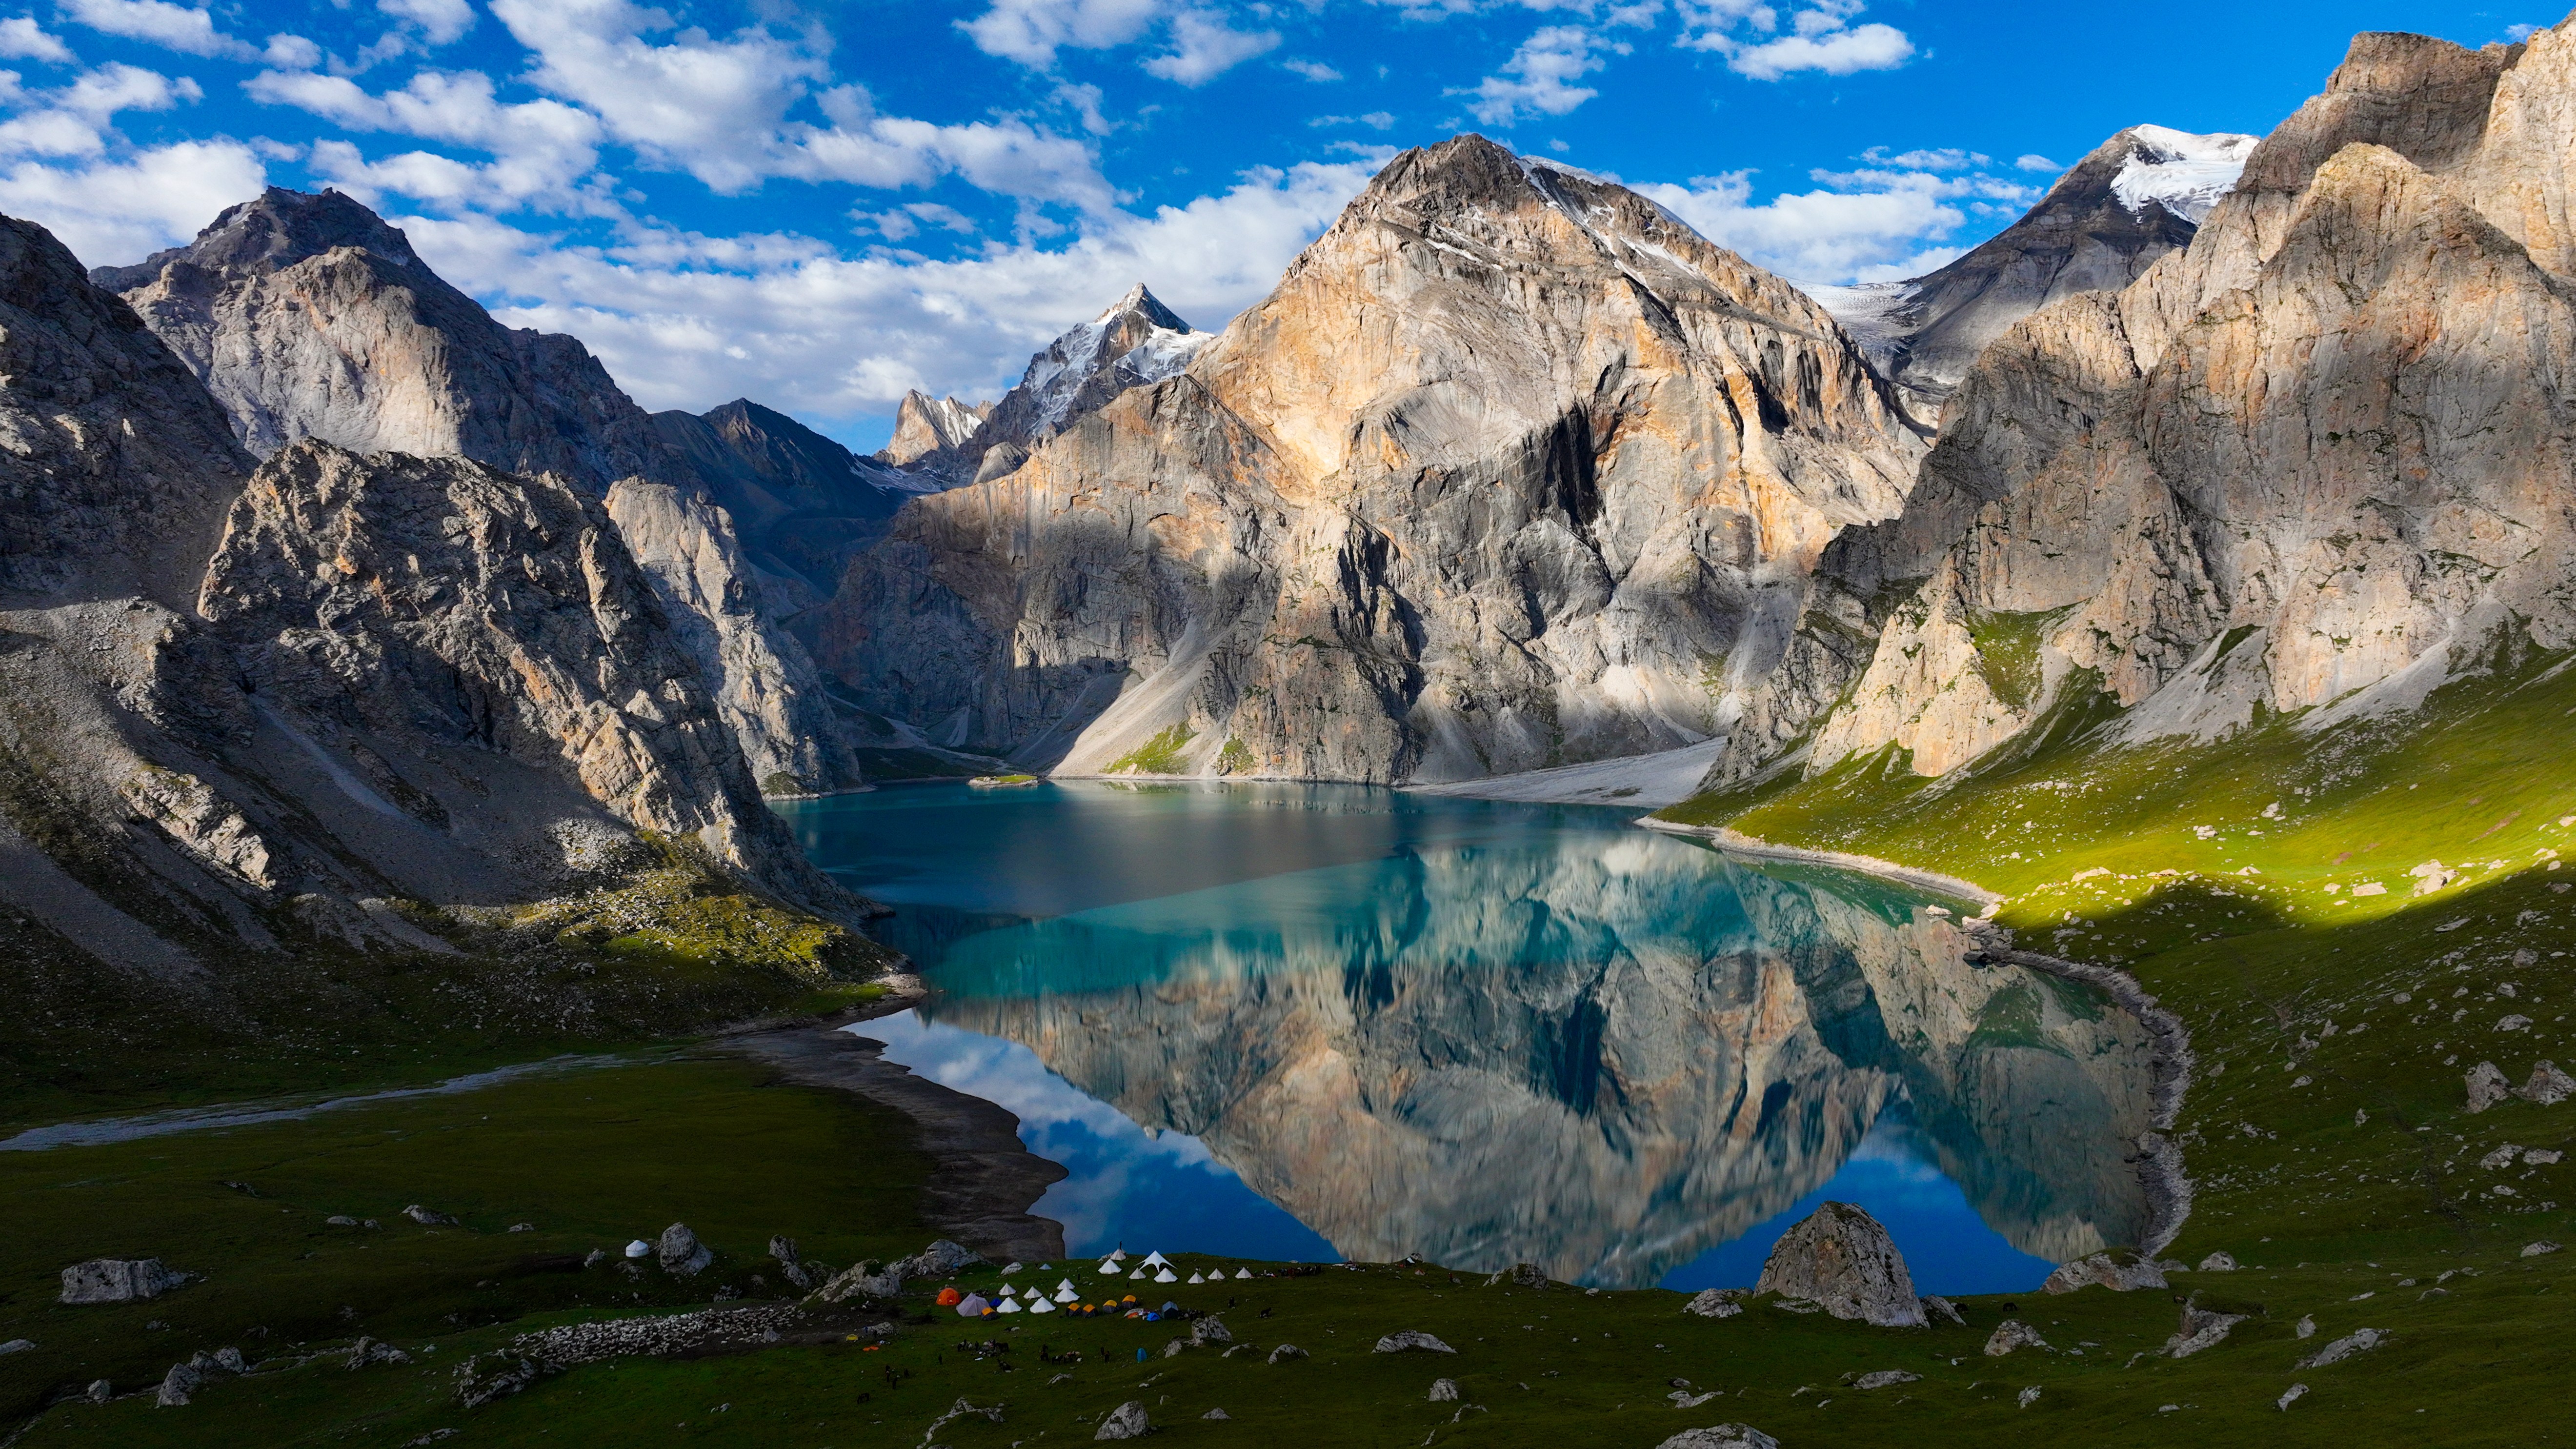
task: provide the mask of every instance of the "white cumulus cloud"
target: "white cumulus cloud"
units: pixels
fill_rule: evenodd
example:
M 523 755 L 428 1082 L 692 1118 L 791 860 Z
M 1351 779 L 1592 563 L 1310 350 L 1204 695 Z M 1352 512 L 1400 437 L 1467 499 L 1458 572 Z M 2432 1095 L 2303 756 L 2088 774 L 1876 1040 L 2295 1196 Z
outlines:
M 1694 178 L 1686 185 L 1647 183 L 1633 186 L 1712 240 L 1783 276 L 1812 283 L 1895 280 L 1930 271 L 1964 251 L 1950 239 L 1969 222 L 1972 208 L 2028 205 L 2039 193 L 2028 185 L 1949 164 L 1971 152 L 1915 151 L 1891 157 L 1880 151 L 1863 159 L 1882 163 L 1846 172 L 1811 172 L 1814 189 L 1782 194 L 1757 203 L 1749 171 Z M 1914 167 L 1901 164 L 1910 157 L 1934 164 Z
M 61 40 L 43 29 L 29 16 L 0 21 L 0 56 L 38 60 L 59 64 L 74 64 L 75 56 Z
M 26 160 L 0 173 L 0 212 L 33 220 L 54 233 L 87 265 L 126 264 L 191 237 L 223 208 L 259 194 L 266 184 L 265 167 L 249 147 L 228 141 L 186 142 L 148 149 L 124 159 L 77 165 L 56 165 Z
M 1681 46 L 1724 55 L 1731 70 L 1758 80 L 1778 80 L 1795 72 L 1814 71 L 1835 75 L 1899 68 L 1916 53 L 1904 32 L 1882 23 L 1849 24 L 1865 7 L 1861 0 L 1814 0 L 1787 16 L 1787 33 L 1782 35 L 1782 9 L 1754 0 L 1676 0 L 1683 27 Z
M 1600 52 L 1626 54 L 1627 44 L 1605 42 L 1581 26 L 1548 26 L 1535 31 L 1499 68 L 1500 74 L 1486 77 L 1470 92 L 1469 109 L 1485 124 L 1506 127 L 1526 117 L 1566 115 L 1597 94 L 1596 90 L 1573 83 L 1606 66 Z
M 65 0 L 63 12 L 71 21 L 101 32 L 143 41 L 188 54 L 235 59 L 255 58 L 255 48 L 217 29 L 208 9 L 178 6 L 165 0 Z
M 1189 87 L 1200 86 L 1238 64 L 1274 49 L 1281 41 L 1276 31 L 1243 32 L 1230 29 L 1221 17 L 1204 11 L 1189 11 L 1174 17 L 1171 24 L 1172 52 L 1147 59 L 1142 66 L 1149 73 Z
M 476 14 L 467 0 L 377 0 L 378 12 L 416 24 L 430 46 L 445 46 L 459 39 L 474 26 Z
M 1030 353 L 1141 281 L 1202 329 L 1214 327 L 1265 294 L 1300 249 L 1330 223 L 1375 167 L 1358 162 L 1251 171 L 1226 191 L 1141 216 L 1120 212 L 1088 219 L 1080 236 L 1061 246 L 995 245 L 978 255 L 943 262 L 892 249 L 850 258 L 809 240 L 785 237 L 714 238 L 667 229 L 640 229 L 610 245 L 585 245 L 476 216 L 399 218 L 425 257 L 467 291 L 536 300 L 500 311 L 507 322 L 579 335 L 646 407 L 702 409 L 745 394 L 810 418 L 837 419 L 890 411 L 908 388 L 990 397 L 1015 377 Z M 951 224 L 939 209 L 924 207 L 902 213 L 915 226 Z

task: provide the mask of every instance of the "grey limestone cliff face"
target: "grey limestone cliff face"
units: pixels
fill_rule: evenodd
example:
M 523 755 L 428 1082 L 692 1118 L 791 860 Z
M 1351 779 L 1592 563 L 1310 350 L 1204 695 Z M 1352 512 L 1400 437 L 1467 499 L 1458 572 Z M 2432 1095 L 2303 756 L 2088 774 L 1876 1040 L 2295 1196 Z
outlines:
M 508 473 L 556 477 L 594 498 L 626 478 L 681 489 L 724 502 L 746 497 L 737 455 L 717 447 L 703 475 L 574 338 L 506 327 L 428 268 L 399 230 L 339 192 L 310 195 L 275 188 L 223 213 L 192 242 L 133 267 L 98 269 L 100 285 L 117 288 L 225 407 L 243 444 L 259 457 L 310 437 L 360 453 L 469 458 Z M 726 679 L 717 702 L 760 778 L 794 778 L 800 790 L 850 788 L 861 780 L 843 728 L 799 642 L 751 618 L 742 601 L 760 601 L 757 579 L 721 509 L 677 507 L 654 511 L 648 559 L 670 623 L 711 676 Z
M 362 457 L 318 440 L 302 441 L 263 464 L 234 505 L 205 577 L 198 610 L 228 640 L 261 699 L 383 733 L 410 729 L 457 744 L 475 744 L 561 778 L 634 825 L 695 839 L 735 865 L 778 870 L 795 856 L 783 828 L 760 806 L 758 790 L 698 670 L 670 631 L 660 601 L 603 507 L 552 477 L 520 478 L 459 458 Z
M 935 485 L 932 479 L 864 457 L 782 414 L 743 398 L 698 415 L 670 411 L 652 415 L 657 432 L 705 485 L 708 496 L 730 515 L 748 561 L 781 600 L 774 613 L 782 618 L 827 599 L 853 556 L 880 536 L 902 503 Z
M 2220 737 L 2264 711 L 2308 711 L 2314 724 L 2411 704 L 2513 641 L 2551 651 L 2576 644 L 2565 580 L 2576 564 L 2572 499 L 2576 322 L 2567 245 L 2566 157 L 2576 148 L 2576 31 L 2567 25 L 2478 52 L 2417 36 L 2363 35 L 2322 94 L 2265 140 L 2187 249 L 2169 254 L 2125 290 L 2074 296 L 2027 318 L 1985 351 L 1951 402 L 1943 435 L 1899 519 L 1854 531 L 1829 552 L 1805 636 L 1817 657 L 1858 630 L 1881 634 L 1858 671 L 1774 683 L 1772 737 L 1740 740 L 1721 779 L 1809 737 L 1808 769 L 1894 746 L 1924 775 L 1969 764 L 2047 716 L 2108 697 L 2122 738 Z
M 1826 1181 L 1898 1103 L 1985 1218 L 2023 1250 L 2054 1259 L 2135 1241 L 2145 1209 L 2129 1153 L 2147 1118 L 2144 1037 L 2121 1013 L 2029 973 L 1965 967 L 1956 923 L 1868 893 L 1848 900 L 1729 864 L 1692 845 L 1639 833 L 1637 840 L 1421 853 L 1374 917 L 1309 919 L 1290 907 L 1269 913 L 1262 928 L 1175 939 L 1147 903 L 996 934 L 945 963 L 934 1017 L 1028 1044 L 1049 1068 L 1143 1124 L 1196 1135 L 1249 1185 L 1355 1258 L 1383 1261 L 1417 1251 L 1449 1265 L 1491 1270 L 1531 1261 L 1555 1279 L 1638 1287 L 1777 1214 Z M 1049 990 L 1025 995 L 1009 962 L 1042 960 Z M 1075 960 L 1099 972 L 1088 985 L 1065 980 Z
M 99 269 L 94 279 L 118 292 L 196 373 L 232 417 L 244 446 L 263 457 L 300 438 L 317 437 L 357 452 L 469 457 L 509 472 L 555 474 L 598 492 L 622 476 L 660 476 L 669 468 L 645 417 L 575 339 L 502 326 L 423 263 L 401 232 L 337 191 L 311 195 L 273 188 L 256 200 L 229 208 L 191 242 L 132 267 Z
M 1769 674 L 1797 616 L 1808 568 L 1837 528 L 1894 515 L 1923 446 L 1845 334 L 1804 294 L 1707 242 L 1624 188 L 1533 164 L 1472 135 L 1397 158 L 1276 288 L 1166 381 L 1132 389 L 1043 442 L 1017 471 L 908 504 L 885 540 L 854 566 L 818 632 L 819 657 L 876 708 L 952 742 L 1077 774 L 1115 769 L 1386 781 L 1451 780 L 1690 744 L 1728 726 L 1744 684 Z
M 820 707 L 822 686 L 798 644 L 769 620 L 735 543 L 733 518 L 699 491 L 630 478 L 611 487 L 602 505 L 626 549 L 646 571 L 667 619 L 685 621 L 674 637 L 691 650 L 698 673 L 716 689 L 715 701 L 764 796 L 785 796 L 850 788 L 861 783 L 864 774 L 843 730 L 801 730 L 799 721 Z

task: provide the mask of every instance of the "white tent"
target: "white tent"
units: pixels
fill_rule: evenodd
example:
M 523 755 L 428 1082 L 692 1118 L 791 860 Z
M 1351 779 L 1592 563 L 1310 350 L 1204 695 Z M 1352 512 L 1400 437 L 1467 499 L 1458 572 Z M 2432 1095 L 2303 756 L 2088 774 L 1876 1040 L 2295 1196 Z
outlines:
M 1100 1274 L 1116 1276 L 1123 1271 L 1121 1265 L 1114 1260 L 1104 1260 L 1099 1266 L 1097 1270 Z
M 959 1316 L 969 1318 L 979 1318 L 991 1310 L 991 1304 L 979 1294 L 970 1294 L 957 1305 L 956 1310 Z
M 1235 1276 L 1239 1280 L 1250 1280 L 1253 1276 L 1248 1268 L 1239 1268 Z
M 1150 1268 L 1162 1268 L 1170 1266 L 1168 1260 L 1156 1250 L 1143 1260 L 1142 1266 Z
M 1113 1249 L 1109 1257 L 1110 1261 L 1124 1262 L 1129 1256 L 1124 1252 L 1123 1247 Z
M 1054 1294 L 1054 1301 L 1060 1303 L 1072 1303 L 1079 1300 L 1079 1294 L 1068 1278 L 1060 1282 Z
M 1007 1298 L 998 1305 L 996 1311 L 1001 1314 L 1013 1314 L 1025 1311 L 1016 1300 Z
M 1153 1281 L 1160 1283 L 1171 1283 L 1180 1281 L 1167 1265 L 1155 1275 Z
M 1054 1305 L 1041 1296 L 1032 1295 L 1028 1312 L 1035 1314 L 1043 1314 L 1052 1313 L 1057 1311 Z
M 1139 1280 L 1145 1279 L 1148 1276 L 1146 1268 L 1140 1266 L 1132 1272 L 1127 1275 L 1130 1279 Z
M 1205 1280 L 1204 1276 L 1200 1273 L 1194 1272 L 1187 1281 L 1189 1284 L 1196 1285 L 1202 1284 Z

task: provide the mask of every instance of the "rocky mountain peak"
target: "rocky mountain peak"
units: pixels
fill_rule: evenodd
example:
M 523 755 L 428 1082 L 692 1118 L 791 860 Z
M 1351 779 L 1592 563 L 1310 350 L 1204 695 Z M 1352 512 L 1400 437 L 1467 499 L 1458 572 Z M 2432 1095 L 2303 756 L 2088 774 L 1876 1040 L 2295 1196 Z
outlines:
M 1154 296 L 1143 282 L 1139 282 L 1095 319 L 1095 325 L 1114 326 L 1132 317 L 1150 327 L 1184 333 L 1192 331 L 1190 325 Z
M 2438 38 L 2403 33 L 2369 32 L 2358 35 L 2324 89 L 2266 137 L 2249 158 L 2242 186 L 2250 192 L 2296 192 L 2304 189 L 2317 167 L 2345 145 L 2372 144 L 2387 147 L 2427 170 L 2446 170 L 2471 156 L 2482 139 L 2498 81 L 2522 56 L 2526 45 L 2491 45 L 2475 51 Z
M 2222 196 L 2233 189 L 2259 139 L 2227 133 L 2201 135 L 2144 123 L 2118 132 L 2067 171 L 2034 208 L 2007 230 L 1933 273 L 1895 284 L 1809 288 L 1846 326 L 1920 417 L 1934 418 L 1983 349 L 2018 321 L 2058 299 L 2079 292 L 2125 288 L 2159 258 L 2187 244 Z
M 934 398 L 916 389 L 908 391 L 898 406 L 895 426 L 888 444 L 874 456 L 897 467 L 909 467 L 944 449 L 954 451 L 962 448 L 980 427 L 993 408 L 991 404 L 972 405 L 953 397 Z
M 1002 476 L 1016 470 L 1036 447 L 1131 388 L 1159 382 L 1180 372 L 1209 340 L 1139 283 L 1096 317 L 1067 331 L 1031 358 L 1020 382 L 981 414 L 954 399 L 934 400 L 916 392 L 907 396 L 899 412 L 896 438 L 881 455 L 946 485 Z
M 357 248 L 435 280 L 435 276 L 414 252 L 405 234 L 356 200 L 330 188 L 314 195 L 271 186 L 258 198 L 225 209 L 186 246 L 165 250 L 134 266 L 94 268 L 93 282 L 112 291 L 127 291 L 151 281 L 170 263 L 183 260 L 216 272 L 267 275 L 341 247 Z

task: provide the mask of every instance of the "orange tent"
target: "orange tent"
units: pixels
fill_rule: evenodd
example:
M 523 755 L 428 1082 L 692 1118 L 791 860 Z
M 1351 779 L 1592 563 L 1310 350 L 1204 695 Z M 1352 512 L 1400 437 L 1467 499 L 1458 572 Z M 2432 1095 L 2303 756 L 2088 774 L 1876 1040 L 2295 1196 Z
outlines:
M 940 1307 L 954 1307 L 962 1301 L 963 1297 L 959 1290 L 952 1286 L 942 1289 L 935 1300 Z

